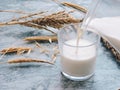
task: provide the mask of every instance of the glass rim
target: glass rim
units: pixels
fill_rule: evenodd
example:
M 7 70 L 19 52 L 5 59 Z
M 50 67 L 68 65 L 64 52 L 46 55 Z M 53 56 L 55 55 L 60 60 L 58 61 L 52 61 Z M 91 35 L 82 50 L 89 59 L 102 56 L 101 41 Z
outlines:
M 76 44 L 77 45 L 71 45 L 64 42 L 61 42 L 65 45 L 71 47 L 79 47 L 77 48 L 85 47 L 89 47 L 94 45 L 99 41 L 100 37 L 98 34 L 91 31 L 89 32 L 91 32 L 95 34 L 96 34 L 97 38 L 96 36 L 96 40 L 92 41 L 90 44 L 86 45 L 84 45 L 80 46 Z M 60 30 L 58 34 L 59 37 L 60 33 L 64 30 Z M 85 40 L 87 40 L 86 38 Z M 74 37 L 74 39 L 75 39 L 75 38 Z
M 87 47 L 89 47 L 95 45 L 97 42 L 97 40 L 96 40 L 90 44 L 81 46 L 77 45 L 79 46 L 75 45 L 66 44 L 64 41 L 63 44 L 70 47 L 80 48 Z M 99 35 L 98 38 L 99 40 Z M 85 40 L 86 40 L 86 39 L 85 38 Z

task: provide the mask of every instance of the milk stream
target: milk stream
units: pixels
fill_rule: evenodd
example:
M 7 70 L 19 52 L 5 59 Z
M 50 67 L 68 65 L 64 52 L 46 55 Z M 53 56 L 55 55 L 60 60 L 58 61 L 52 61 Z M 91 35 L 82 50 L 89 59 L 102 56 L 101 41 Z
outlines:
M 78 52 L 78 50 L 79 42 L 83 34 L 83 30 L 81 28 L 77 27 L 76 30 L 77 28 L 77 38 L 76 47 L 77 45 L 76 51 L 76 55 Z

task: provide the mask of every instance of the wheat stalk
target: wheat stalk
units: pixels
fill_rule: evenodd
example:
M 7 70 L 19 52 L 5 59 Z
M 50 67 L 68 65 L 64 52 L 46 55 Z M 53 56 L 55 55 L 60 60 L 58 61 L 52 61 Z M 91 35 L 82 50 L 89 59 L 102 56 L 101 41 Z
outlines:
M 53 64 L 51 65 L 55 64 L 47 60 L 39 59 L 26 58 L 22 58 L 18 59 L 9 60 L 6 62 L 0 62 L 1 63 L 7 63 L 11 64 L 20 63 L 25 63 L 32 62 L 30 63 L 35 62 L 40 63 L 44 63 Z
M 47 26 L 45 27 L 49 26 L 54 28 L 58 28 L 58 29 L 62 27 L 63 27 L 64 24 L 77 23 L 79 23 L 83 21 L 78 19 L 77 19 L 73 17 L 69 14 L 64 11 L 59 11 L 61 12 L 51 14 L 51 15 L 46 16 L 42 18 L 38 18 L 31 21 L 30 22 L 43 26 Z
M 70 2 L 66 2 L 65 0 L 65 2 L 61 2 L 58 0 L 51 0 L 57 3 L 58 4 L 63 7 L 64 6 L 72 7 L 73 8 L 83 12 L 83 13 L 87 13 L 87 9 L 86 8 L 76 4 Z
M 11 48 L 6 48 L 0 51 L 1 54 L 6 54 L 18 52 L 16 53 L 19 54 L 26 52 L 30 52 L 32 49 L 33 48 L 26 47 L 9 47 Z
M 31 37 L 27 37 L 23 39 L 26 41 L 49 41 L 51 38 L 51 41 L 57 41 L 57 36 L 33 36 Z
M 66 6 L 72 7 L 83 12 L 83 13 L 87 13 L 87 9 L 79 5 L 73 3 L 67 2 L 63 2 L 60 4 L 62 4 Z
M 27 22 L 29 23 L 23 23 L 19 25 L 23 25 L 29 27 L 40 29 L 45 29 L 45 30 L 50 32 L 54 34 L 57 34 L 55 32 L 43 26 L 37 25 L 38 24 Z
M 10 20 L 13 21 L 18 21 L 19 20 L 28 18 L 33 16 L 40 15 L 46 12 L 38 12 L 36 13 L 32 13 L 28 15 L 25 15 L 15 19 Z
M 0 23 L 0 26 L 11 25 L 19 24 L 22 25 L 26 25 L 26 23 L 33 23 L 38 25 L 47 27 L 48 26 L 55 28 L 59 28 L 58 29 L 62 27 L 63 27 L 64 24 L 77 23 L 79 23 L 83 21 L 84 20 L 80 20 L 73 17 L 69 14 L 64 11 L 59 11 L 61 12 L 54 13 L 50 15 L 42 17 L 43 18 L 38 18 L 30 20 L 22 21 L 13 20 L 13 21 L 2 23 Z
M 9 12 L 13 13 L 26 14 L 30 14 L 25 12 L 24 11 L 14 10 L 0 10 L 0 12 Z

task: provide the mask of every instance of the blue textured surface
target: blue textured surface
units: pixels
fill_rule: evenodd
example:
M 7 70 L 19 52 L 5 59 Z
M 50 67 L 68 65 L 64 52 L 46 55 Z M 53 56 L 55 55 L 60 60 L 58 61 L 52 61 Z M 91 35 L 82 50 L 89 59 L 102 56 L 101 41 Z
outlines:
M 60 72 L 60 66 L 59 57 L 58 55 L 56 63 L 55 65 L 41 64 L 34 63 L 10 65 L 8 64 L 0 64 L 0 90 L 117 90 L 120 86 L 120 66 L 115 62 L 116 60 L 115 59 L 109 51 L 110 50 L 106 50 L 104 46 L 100 43 L 99 48 L 97 60 L 96 71 L 94 76 L 90 79 L 86 81 L 82 82 L 77 82 L 66 79 Z M 27 46 L 34 47 L 34 43 L 27 43 L 22 40 L 25 37 L 29 36 L 40 35 L 44 33 L 44 31 L 40 30 L 35 30 L 35 29 L 17 25 L 13 26 L 0 27 L 0 50 L 5 47 L 16 46 Z M 48 8 L 51 10 L 56 9 L 56 8 L 60 10 L 61 8 L 50 0 L 0 0 L 0 10 L 17 10 L 34 11 L 43 10 L 46 6 L 46 10 Z M 23 57 L 40 58 L 49 59 L 46 55 L 42 54 L 40 54 L 38 50 L 35 47 L 35 51 L 30 53 L 29 55 L 25 54 L 19 56 L 14 54 L 4 56 L 1 60 L 1 62 L 4 61 L 8 61 L 6 60 L 11 59 L 19 57 Z M 0 21 L 6 21 L 13 17 L 14 16 L 18 16 L 17 14 L 9 13 L 2 13 L 1 11 L 0 16 Z M 72 0 L 70 1 L 76 2 L 82 5 L 87 7 L 90 0 Z M 41 45 L 51 48 L 56 44 L 50 45 L 49 43 L 45 44 L 44 43 Z

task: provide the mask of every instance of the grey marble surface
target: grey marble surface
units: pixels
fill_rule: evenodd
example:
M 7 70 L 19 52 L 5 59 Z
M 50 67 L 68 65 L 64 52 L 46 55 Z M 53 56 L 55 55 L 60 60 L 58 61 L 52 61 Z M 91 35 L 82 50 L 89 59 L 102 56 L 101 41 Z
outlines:
M 116 61 L 112 54 L 111 54 L 109 50 L 107 50 L 100 42 L 99 47 L 97 61 L 96 67 L 95 74 L 93 77 L 86 81 L 82 82 L 78 82 L 72 81 L 66 78 L 61 74 L 60 70 L 60 66 L 59 55 L 58 56 L 55 65 L 41 64 L 34 63 L 18 64 L 11 64 L 13 65 L 7 64 L 0 64 L 0 90 L 116 90 L 120 88 L 120 66 Z M 17 25 L 13 26 L 0 27 L 0 50 L 3 48 L 13 46 L 26 46 L 33 47 L 36 45 L 33 43 L 26 43 L 23 39 L 24 37 L 31 36 L 39 35 L 49 33 L 42 30 L 37 30 L 32 28 Z M 0 10 L 17 10 L 34 11 L 38 11 L 45 8 L 42 7 L 46 7 L 46 9 L 53 10 L 57 7 L 57 11 L 58 9 L 60 10 L 61 8 L 50 0 L 0 0 Z M 1 63 L 10 59 L 22 57 L 37 58 L 41 58 L 50 60 L 50 59 L 47 55 L 41 54 L 40 54 L 38 49 L 36 47 L 33 52 L 31 52 L 28 56 L 27 54 L 17 55 L 14 54 L 6 55 L 0 60 Z M 18 14 L 10 13 L 0 13 L 0 21 L 7 21 L 15 16 L 18 17 Z M 71 2 L 75 2 L 82 5 L 87 7 L 90 1 L 91 0 L 71 0 Z M 57 43 L 50 44 L 48 43 L 40 43 L 51 50 Z

